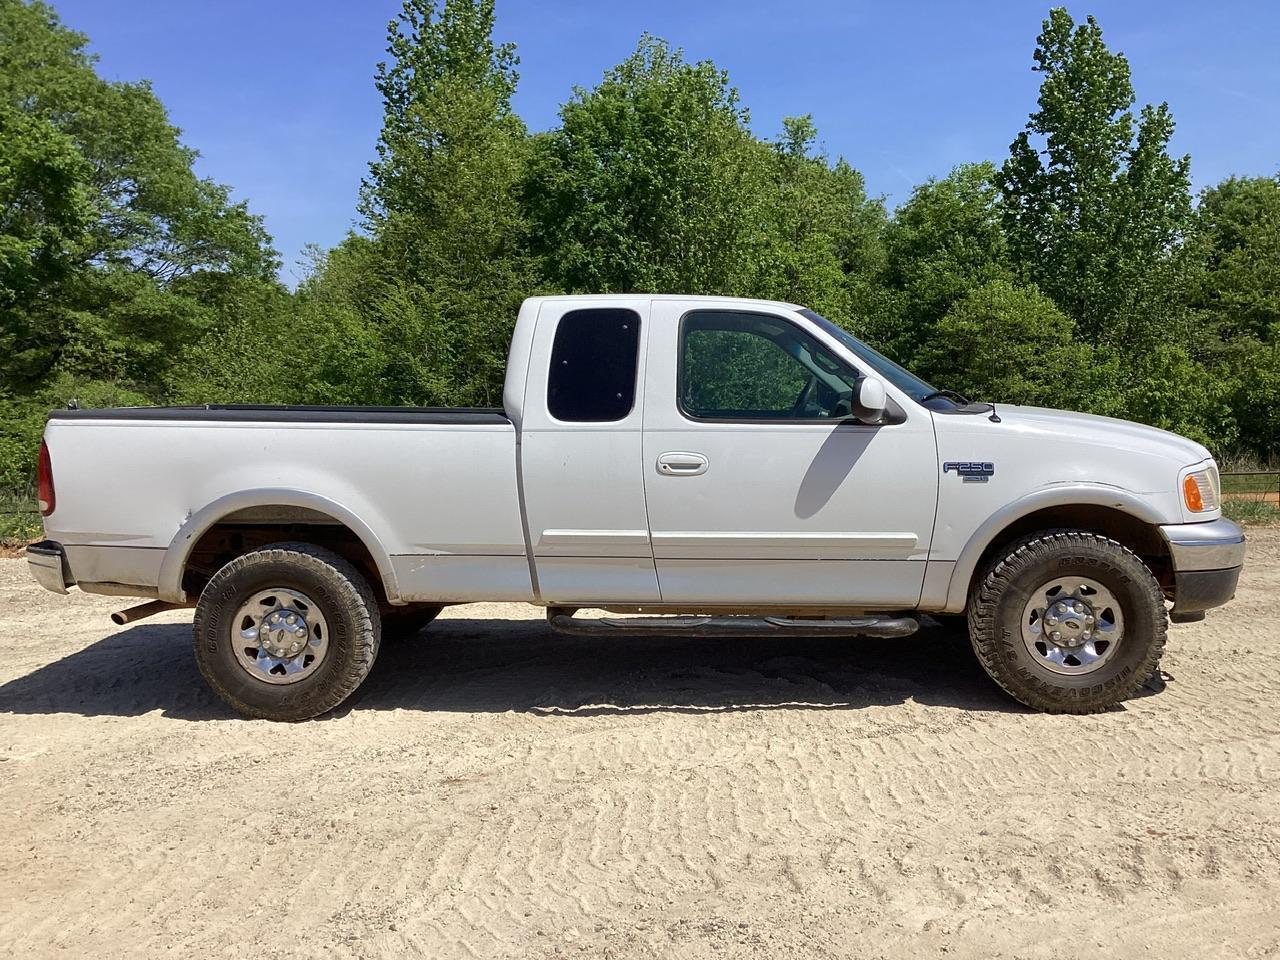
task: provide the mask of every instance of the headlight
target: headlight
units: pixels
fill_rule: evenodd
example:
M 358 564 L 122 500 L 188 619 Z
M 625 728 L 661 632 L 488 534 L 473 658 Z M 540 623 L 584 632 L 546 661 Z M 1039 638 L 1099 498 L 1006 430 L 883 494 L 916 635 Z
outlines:
M 1182 495 L 1186 508 L 1193 513 L 1201 513 L 1215 510 L 1219 507 L 1220 495 L 1220 482 L 1217 468 L 1212 466 L 1208 468 L 1192 472 L 1185 476 L 1182 483 Z

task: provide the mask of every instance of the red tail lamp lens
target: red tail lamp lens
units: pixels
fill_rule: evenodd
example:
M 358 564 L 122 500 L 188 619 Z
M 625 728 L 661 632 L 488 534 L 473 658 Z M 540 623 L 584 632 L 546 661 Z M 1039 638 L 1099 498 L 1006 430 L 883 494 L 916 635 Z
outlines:
M 38 506 L 42 516 L 48 516 L 54 511 L 56 504 L 56 497 L 49 451 L 46 443 L 42 440 L 39 454 L 38 467 Z

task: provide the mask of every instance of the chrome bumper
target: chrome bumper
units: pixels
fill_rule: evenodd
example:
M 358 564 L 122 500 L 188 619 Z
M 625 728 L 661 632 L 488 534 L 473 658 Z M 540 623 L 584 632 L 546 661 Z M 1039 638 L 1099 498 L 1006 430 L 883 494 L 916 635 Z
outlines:
M 1160 526 L 1160 530 L 1169 545 L 1174 567 L 1178 572 L 1226 569 L 1240 566 L 1244 563 L 1246 538 L 1241 528 L 1229 519 L 1224 518 L 1214 521 Z
M 34 579 L 47 590 L 66 595 L 69 587 L 75 584 L 62 544 L 46 540 L 27 546 L 28 569 Z
M 1160 530 L 1168 543 L 1174 569 L 1174 605 L 1172 614 L 1175 619 L 1198 619 L 1206 609 L 1226 604 L 1234 595 L 1246 553 L 1246 538 L 1240 527 L 1230 520 L 1223 518 L 1215 521 L 1161 526 Z

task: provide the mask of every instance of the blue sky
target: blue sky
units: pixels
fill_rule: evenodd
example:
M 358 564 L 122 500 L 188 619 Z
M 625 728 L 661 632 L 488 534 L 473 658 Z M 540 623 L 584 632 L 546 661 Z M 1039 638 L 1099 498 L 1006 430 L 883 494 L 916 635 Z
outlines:
M 559 106 L 575 85 L 590 87 L 648 31 L 684 48 L 689 60 L 710 58 L 731 74 L 759 136 L 774 136 L 784 116 L 812 113 L 827 152 L 844 156 L 865 174 L 869 191 L 896 205 L 920 182 L 966 160 L 1001 159 L 1035 103 L 1037 84 L 1030 55 L 1049 2 L 904 3 L 827 0 L 769 3 L 752 0 L 648 0 L 642 4 L 578 0 L 498 0 L 498 40 L 516 42 L 521 60 L 516 109 L 534 131 L 555 126 Z M 283 279 L 295 280 L 297 254 L 308 241 L 332 246 L 352 227 L 357 191 L 379 130 L 380 102 L 372 84 L 374 64 L 384 56 L 386 22 L 400 9 L 397 0 L 62 0 L 54 2 L 65 24 L 89 34 L 102 73 L 110 79 L 149 79 L 189 144 L 201 152 L 198 171 L 230 185 L 265 221 L 284 259 Z M 1100 1 L 1068 5 L 1074 17 L 1098 16 L 1109 46 L 1129 56 L 1139 102 L 1168 100 L 1178 125 L 1173 148 L 1190 154 L 1197 190 L 1230 174 L 1269 175 L 1280 169 L 1280 3 Z

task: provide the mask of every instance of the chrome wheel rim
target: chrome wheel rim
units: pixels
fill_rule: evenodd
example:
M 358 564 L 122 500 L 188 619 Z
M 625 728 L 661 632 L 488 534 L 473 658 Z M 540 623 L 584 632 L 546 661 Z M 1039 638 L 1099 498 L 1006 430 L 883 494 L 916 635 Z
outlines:
M 276 587 L 255 592 L 238 610 L 230 628 L 230 638 L 239 665 L 255 679 L 272 684 L 292 684 L 304 679 L 316 671 L 323 662 L 327 651 L 329 632 L 327 622 L 317 605 L 305 594 L 289 588 Z
M 1051 579 L 1033 591 L 1023 610 L 1021 625 L 1022 639 L 1027 650 L 1040 665 L 1051 672 L 1063 675 L 1083 675 L 1097 670 L 1111 659 L 1122 642 L 1124 627 L 1123 611 L 1114 594 L 1099 582 L 1085 577 L 1070 576 Z

